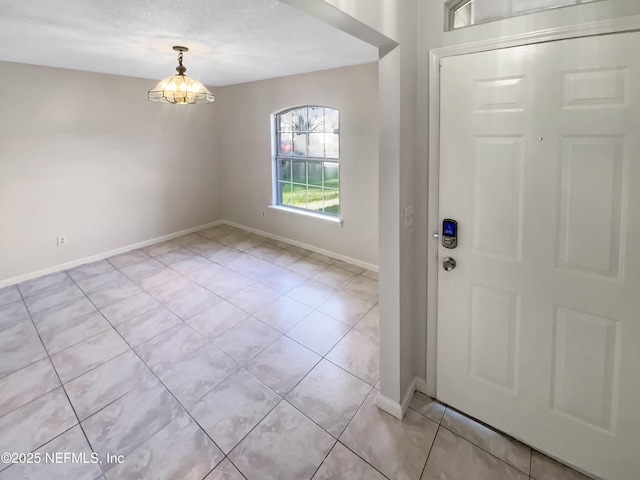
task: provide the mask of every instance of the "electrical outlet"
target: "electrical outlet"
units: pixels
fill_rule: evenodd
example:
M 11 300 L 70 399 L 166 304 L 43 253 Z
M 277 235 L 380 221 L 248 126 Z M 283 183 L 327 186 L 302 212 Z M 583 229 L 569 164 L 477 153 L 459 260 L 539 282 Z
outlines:
M 408 228 L 414 224 L 414 206 L 413 204 L 405 208 L 404 213 L 404 229 Z
M 264 218 L 265 214 L 265 211 L 262 211 L 262 215 Z
M 57 237 L 57 246 L 59 247 L 68 245 L 68 238 L 66 235 L 62 235 Z

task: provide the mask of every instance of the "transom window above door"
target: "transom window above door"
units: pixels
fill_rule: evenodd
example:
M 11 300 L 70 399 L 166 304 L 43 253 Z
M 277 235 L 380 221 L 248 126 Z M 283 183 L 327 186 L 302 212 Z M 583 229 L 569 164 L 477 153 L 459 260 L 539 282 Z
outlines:
M 595 2 L 601 0 L 502 0 L 498 1 L 494 0 L 450 0 L 446 2 L 446 29 L 451 30 L 528 13 L 555 8 Z
M 273 115 L 274 173 L 274 205 L 285 207 L 333 217 L 340 216 L 340 130 L 339 113 L 337 109 L 319 106 L 302 106 L 289 109 Z

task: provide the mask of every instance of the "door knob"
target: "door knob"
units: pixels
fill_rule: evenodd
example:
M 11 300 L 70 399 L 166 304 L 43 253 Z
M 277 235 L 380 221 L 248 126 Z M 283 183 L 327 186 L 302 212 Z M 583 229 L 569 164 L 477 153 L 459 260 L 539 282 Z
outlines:
M 456 264 L 456 260 L 450 257 L 446 257 L 443 261 L 443 269 L 448 272 L 449 272 L 456 268 L 457 262 Z

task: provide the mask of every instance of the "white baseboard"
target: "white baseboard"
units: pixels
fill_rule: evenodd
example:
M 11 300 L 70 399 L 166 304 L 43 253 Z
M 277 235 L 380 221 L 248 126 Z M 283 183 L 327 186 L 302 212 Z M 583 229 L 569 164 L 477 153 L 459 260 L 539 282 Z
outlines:
M 0 288 L 29 280 L 45 275 L 69 269 L 80 265 L 97 261 L 116 255 L 168 240 L 215 226 L 222 224 L 222 220 L 218 220 L 207 224 L 176 232 L 141 242 L 129 245 L 105 252 L 43 269 L 3 280 L 0 280 Z
M 401 420 L 403 418 L 403 414 L 401 406 L 399 402 L 392 400 L 385 396 L 381 393 L 379 393 L 376 399 L 376 404 L 379 408 L 393 416 Z
M 409 387 L 405 393 L 401 406 L 403 417 L 406 412 L 413 397 L 417 388 L 416 387 L 416 383 L 417 377 L 414 377 Z
M 224 219 L 221 223 L 234 227 L 272 239 L 293 245 L 342 261 L 373 271 L 378 272 L 379 269 L 377 265 L 369 263 L 347 256 L 338 254 L 318 247 L 293 240 L 288 238 L 273 234 L 257 229 L 233 222 Z
M 418 378 L 414 377 L 401 402 L 394 401 L 380 393 L 378 395 L 376 402 L 377 406 L 386 412 L 401 420 L 404 416 L 414 394 L 417 389 L 416 384 Z
M 427 385 L 425 379 L 419 377 L 415 377 L 415 387 L 416 391 L 418 391 L 426 395 L 429 395 Z
M 337 254 L 317 247 L 266 232 L 222 219 L 217 221 L 158 237 L 87 257 L 10 278 L 4 280 L 0 280 L 0 288 L 12 285 L 49 274 L 54 273 L 88 263 L 98 261 L 116 255 L 175 238 L 222 224 L 228 225 L 272 239 L 284 242 L 340 260 L 374 271 L 378 271 L 378 266 L 346 256 Z

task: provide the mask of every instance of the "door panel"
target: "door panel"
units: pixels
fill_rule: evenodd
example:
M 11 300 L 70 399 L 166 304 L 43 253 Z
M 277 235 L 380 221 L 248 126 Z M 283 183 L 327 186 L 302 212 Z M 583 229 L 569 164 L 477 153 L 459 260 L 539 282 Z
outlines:
M 559 266 L 579 272 L 587 272 L 611 278 L 619 279 L 623 182 L 624 136 L 603 136 L 589 135 L 580 137 L 568 136 L 563 138 L 561 165 L 561 178 L 559 206 L 559 229 L 558 254 Z M 598 188 L 594 188 L 593 179 L 598 179 Z
M 637 480 L 640 476 L 640 219 L 640 83 L 640 33 L 630 33 L 533 45 L 443 59 L 441 73 L 440 217 L 458 220 L 458 248 L 451 251 L 440 246 L 440 263 L 446 255 L 455 258 L 458 266 L 452 272 L 438 271 L 438 396 L 441 400 L 583 470 L 609 480 Z
M 474 191 L 475 214 L 474 219 L 474 253 L 496 256 L 508 260 L 521 261 L 522 223 L 523 163 L 524 157 L 522 136 L 504 137 L 482 137 L 476 137 L 476 151 Z M 500 230 L 493 228 L 494 225 L 502 225 Z
M 511 393 L 516 391 L 515 377 L 517 358 L 516 352 L 520 310 L 520 295 L 484 286 L 472 285 L 469 357 L 469 373 L 473 376 L 506 390 Z

